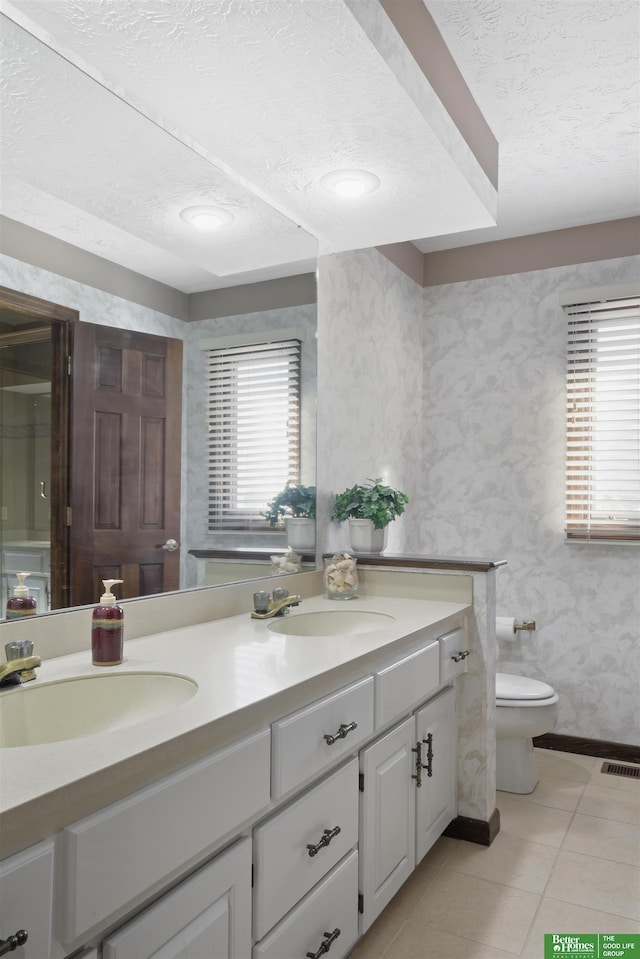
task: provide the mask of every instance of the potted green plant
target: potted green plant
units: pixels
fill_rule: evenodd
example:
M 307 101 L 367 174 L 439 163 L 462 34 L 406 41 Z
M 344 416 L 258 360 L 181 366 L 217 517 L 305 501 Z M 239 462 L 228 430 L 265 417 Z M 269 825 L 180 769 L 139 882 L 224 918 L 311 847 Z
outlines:
M 266 510 L 263 514 L 272 527 L 284 522 L 287 533 L 288 545 L 294 549 L 303 550 L 315 549 L 316 488 L 316 487 L 287 483 L 286 487 L 277 494 L 268 504 Z
M 336 496 L 334 503 L 331 519 L 340 522 L 348 520 L 351 547 L 354 553 L 380 552 L 385 548 L 387 525 L 402 514 L 408 501 L 408 495 L 385 484 L 380 477 L 352 486 Z

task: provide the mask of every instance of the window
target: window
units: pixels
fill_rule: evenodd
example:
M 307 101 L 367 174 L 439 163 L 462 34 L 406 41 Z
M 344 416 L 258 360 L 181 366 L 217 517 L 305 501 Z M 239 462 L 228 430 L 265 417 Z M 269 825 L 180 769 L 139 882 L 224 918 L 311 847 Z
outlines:
M 603 540 L 623 542 L 640 541 L 640 296 L 564 306 L 568 319 L 566 529 L 567 540 Z
M 208 350 L 209 494 L 208 531 L 265 528 L 266 522 L 262 514 L 268 503 L 288 482 L 299 484 L 300 460 L 300 389 L 301 343 L 297 338 L 268 343 L 246 343 Z

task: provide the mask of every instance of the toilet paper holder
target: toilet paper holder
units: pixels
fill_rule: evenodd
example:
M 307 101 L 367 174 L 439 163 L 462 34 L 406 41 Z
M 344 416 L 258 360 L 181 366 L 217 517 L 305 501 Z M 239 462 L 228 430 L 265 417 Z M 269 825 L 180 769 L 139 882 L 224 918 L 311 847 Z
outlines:
M 534 631 L 536 628 L 536 624 L 534 620 L 526 620 L 521 623 L 516 622 L 513 626 L 514 632 L 523 631 Z

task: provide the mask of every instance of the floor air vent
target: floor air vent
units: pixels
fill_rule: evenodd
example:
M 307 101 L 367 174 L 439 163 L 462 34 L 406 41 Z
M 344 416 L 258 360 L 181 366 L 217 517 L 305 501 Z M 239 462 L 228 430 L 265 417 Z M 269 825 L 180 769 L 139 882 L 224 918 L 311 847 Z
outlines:
M 607 774 L 621 776 L 629 778 L 640 779 L 640 766 L 625 766 L 610 762 L 604 762 L 601 768 L 602 774 Z

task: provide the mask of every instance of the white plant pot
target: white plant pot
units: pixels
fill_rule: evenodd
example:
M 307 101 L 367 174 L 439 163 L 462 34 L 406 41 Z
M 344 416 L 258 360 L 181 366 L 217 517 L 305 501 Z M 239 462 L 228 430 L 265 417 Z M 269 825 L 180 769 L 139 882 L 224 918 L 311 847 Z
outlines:
M 306 517 L 285 517 L 285 523 L 287 538 L 287 544 L 292 550 L 304 551 L 315 550 L 315 519 Z
M 349 534 L 351 549 L 354 553 L 381 553 L 386 546 L 387 532 L 386 526 L 382 529 L 374 529 L 373 522 L 369 519 L 352 519 L 348 519 L 349 529 Z

